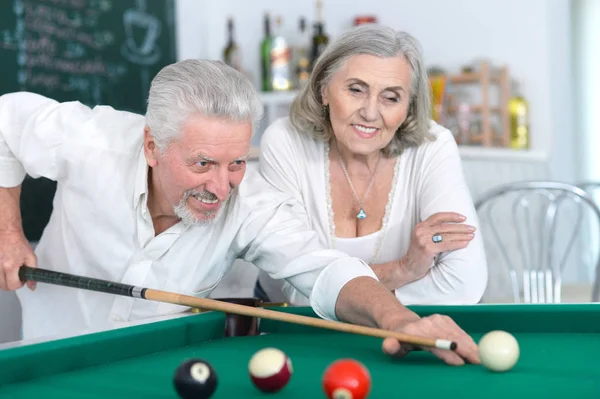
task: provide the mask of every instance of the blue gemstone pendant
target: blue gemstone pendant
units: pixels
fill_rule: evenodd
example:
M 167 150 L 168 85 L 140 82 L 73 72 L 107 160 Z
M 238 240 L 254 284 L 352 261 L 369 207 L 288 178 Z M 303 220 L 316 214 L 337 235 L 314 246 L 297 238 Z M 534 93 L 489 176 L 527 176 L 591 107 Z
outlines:
M 361 208 L 359 212 L 356 216 L 358 219 L 363 219 L 367 217 L 367 216 L 363 209 Z

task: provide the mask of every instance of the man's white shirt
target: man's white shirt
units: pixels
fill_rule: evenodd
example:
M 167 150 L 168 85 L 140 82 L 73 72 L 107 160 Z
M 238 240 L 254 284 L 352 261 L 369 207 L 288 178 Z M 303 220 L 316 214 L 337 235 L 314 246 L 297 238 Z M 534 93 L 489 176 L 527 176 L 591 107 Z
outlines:
M 61 103 L 30 93 L 14 93 L 0 97 L 0 187 L 18 186 L 27 174 L 35 178 L 43 176 L 58 182 L 51 218 L 36 249 L 39 267 L 101 279 L 202 297 L 208 296 L 238 257 L 253 263 L 274 278 L 284 278 L 311 299 L 311 305 L 322 318 L 335 319 L 335 304 L 340 290 L 348 281 L 360 276 L 377 277 L 363 261 L 321 246 L 315 233 L 294 215 L 294 205 L 264 183 L 258 174 L 248 173 L 240 187 L 233 193 L 220 217 L 211 224 L 187 227 L 180 222 L 156 237 L 147 205 L 147 165 L 142 151 L 144 117 L 102 106 L 91 109 L 77 102 Z M 25 339 L 66 334 L 180 312 L 186 309 L 180 306 L 39 283 L 35 291 L 24 288 L 17 291 L 23 310 L 23 335 Z

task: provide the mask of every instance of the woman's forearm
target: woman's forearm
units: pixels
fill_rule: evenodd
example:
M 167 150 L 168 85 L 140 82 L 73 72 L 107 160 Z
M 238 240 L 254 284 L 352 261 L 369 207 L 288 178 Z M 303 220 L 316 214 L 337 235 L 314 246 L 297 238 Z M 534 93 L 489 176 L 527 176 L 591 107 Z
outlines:
M 406 266 L 404 257 L 402 259 L 381 264 L 371 265 L 372 268 L 381 283 L 390 290 L 395 290 L 420 278 L 409 271 L 409 270 Z

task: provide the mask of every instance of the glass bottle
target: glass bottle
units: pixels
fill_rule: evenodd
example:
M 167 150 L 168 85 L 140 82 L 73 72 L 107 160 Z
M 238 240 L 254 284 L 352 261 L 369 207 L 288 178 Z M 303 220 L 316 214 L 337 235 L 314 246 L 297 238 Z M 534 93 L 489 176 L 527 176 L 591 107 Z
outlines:
M 323 15 L 323 0 L 317 0 L 316 5 L 317 13 L 317 17 L 316 22 L 314 26 L 315 32 L 313 36 L 312 42 L 311 61 L 311 71 L 314 67 L 316 61 L 322 53 L 328 44 L 329 40 L 328 36 L 325 32 L 324 20 Z
M 273 43 L 273 38 L 271 34 L 270 21 L 269 15 L 265 13 L 264 20 L 264 36 L 261 42 L 261 52 L 260 57 L 261 61 L 262 83 L 262 91 L 272 91 L 271 66 L 271 55 Z
M 509 100 L 508 109 L 510 124 L 510 147 L 513 149 L 527 149 L 530 147 L 529 126 L 529 108 L 528 103 L 515 83 L 513 87 L 515 95 Z
M 277 17 L 275 21 L 275 27 L 272 41 L 271 58 L 271 80 L 272 90 L 281 91 L 290 90 L 292 85 L 291 77 L 291 50 L 286 39 L 283 34 L 283 23 L 281 17 Z
M 296 88 L 304 88 L 308 82 L 310 75 L 310 35 L 308 32 L 306 25 L 306 19 L 302 16 L 299 21 L 299 31 L 294 49 L 294 65 L 295 69 L 294 80 L 294 84 Z
M 232 18 L 228 18 L 228 39 L 227 46 L 225 47 L 223 56 L 224 58 L 224 62 L 228 65 L 241 72 L 241 57 L 240 50 L 235 40 L 234 29 L 234 22 Z

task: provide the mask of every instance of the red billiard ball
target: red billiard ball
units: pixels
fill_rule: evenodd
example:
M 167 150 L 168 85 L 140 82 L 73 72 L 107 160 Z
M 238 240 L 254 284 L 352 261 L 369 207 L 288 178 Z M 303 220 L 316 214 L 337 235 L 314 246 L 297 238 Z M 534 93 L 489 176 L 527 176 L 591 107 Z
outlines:
M 371 388 L 371 377 L 367 368 L 361 363 L 352 359 L 341 359 L 328 366 L 323 375 L 323 388 L 328 398 L 333 399 L 363 399 L 367 397 Z
M 249 365 L 249 373 L 252 381 L 257 388 L 264 392 L 276 392 L 282 389 L 288 383 L 293 372 L 292 363 L 288 356 L 280 350 L 275 348 L 265 348 L 255 353 L 250 360 Z

